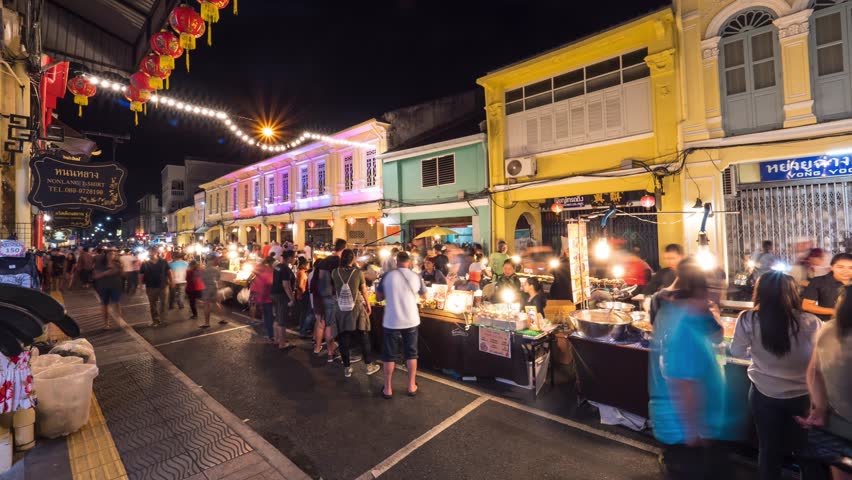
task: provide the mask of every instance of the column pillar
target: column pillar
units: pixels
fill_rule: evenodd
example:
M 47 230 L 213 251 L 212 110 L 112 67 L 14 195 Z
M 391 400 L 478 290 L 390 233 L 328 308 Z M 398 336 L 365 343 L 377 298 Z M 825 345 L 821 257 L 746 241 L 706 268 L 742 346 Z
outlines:
M 654 131 L 658 133 L 656 137 L 658 155 L 677 151 L 677 135 L 660 135 L 661 132 L 675 131 L 673 126 L 677 124 L 678 114 L 676 95 L 677 88 L 674 67 L 674 56 L 675 50 L 672 48 L 648 55 L 644 60 L 650 69 L 652 90 L 652 96 L 654 104 L 653 114 Z
M 721 97 L 720 84 L 719 49 L 718 45 L 721 38 L 719 35 L 702 41 L 701 45 L 703 72 L 703 81 L 704 115 L 707 134 L 709 138 L 717 138 L 725 136 L 722 124 Z
M 696 9 L 682 14 L 681 19 L 680 46 L 679 59 L 682 66 L 680 73 L 682 89 L 681 94 L 684 110 L 681 125 L 684 142 L 700 141 L 710 138 L 706 122 L 704 90 L 704 67 L 702 57 L 702 33 L 700 12 Z
M 784 128 L 815 124 L 817 120 L 813 112 L 813 98 L 811 88 L 811 77 L 808 34 L 809 30 L 809 19 L 814 10 L 806 9 L 778 19 L 773 22 L 777 26 L 781 53 L 784 100 Z

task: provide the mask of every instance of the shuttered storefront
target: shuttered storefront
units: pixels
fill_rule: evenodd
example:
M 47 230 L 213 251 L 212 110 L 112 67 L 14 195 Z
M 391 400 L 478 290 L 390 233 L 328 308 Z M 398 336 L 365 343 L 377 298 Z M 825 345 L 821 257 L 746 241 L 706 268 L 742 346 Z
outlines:
M 825 182 L 792 182 L 781 184 L 740 184 L 735 195 L 726 195 L 726 210 L 742 212 L 740 215 L 726 215 L 726 221 L 729 273 L 743 268 L 743 257 L 756 250 L 763 240 L 772 240 L 779 254 L 790 263 L 795 260 L 795 243 L 805 240 L 811 240 L 815 247 L 823 248 L 831 254 L 836 254 L 852 247 L 852 180 Z

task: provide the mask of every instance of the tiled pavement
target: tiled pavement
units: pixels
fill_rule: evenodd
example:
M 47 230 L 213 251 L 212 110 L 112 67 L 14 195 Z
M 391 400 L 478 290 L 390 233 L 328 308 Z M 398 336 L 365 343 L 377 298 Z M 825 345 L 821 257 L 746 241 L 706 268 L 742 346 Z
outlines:
M 225 479 L 280 480 L 287 478 L 253 448 L 244 438 L 227 424 L 235 419 L 224 420 L 201 398 L 160 358 L 156 358 L 130 330 L 123 327 L 101 332 L 101 314 L 91 291 L 64 292 L 64 301 L 69 313 L 80 325 L 84 335 L 94 345 L 100 371 L 94 383 L 94 391 L 124 470 L 130 479 L 206 480 Z M 130 297 L 124 309 L 147 308 L 139 303 L 139 297 Z M 110 461 L 110 455 L 104 452 L 101 456 L 105 463 Z M 105 475 L 99 478 L 122 478 Z M 88 477 L 75 475 L 74 479 Z

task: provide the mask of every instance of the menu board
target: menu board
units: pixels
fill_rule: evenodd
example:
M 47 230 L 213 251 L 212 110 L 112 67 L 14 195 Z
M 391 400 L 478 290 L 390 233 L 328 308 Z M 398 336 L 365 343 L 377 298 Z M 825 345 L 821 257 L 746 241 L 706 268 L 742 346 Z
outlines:
M 481 326 L 478 328 L 479 334 L 479 351 L 507 358 L 511 358 L 511 337 L 509 332 L 502 330 Z
M 589 298 L 591 294 L 591 286 L 589 272 L 588 242 L 587 233 L 586 222 L 580 221 L 578 222 L 569 222 L 567 226 L 567 235 L 563 240 L 563 246 L 567 249 L 570 256 L 570 267 L 573 297 L 573 301 L 577 306 Z

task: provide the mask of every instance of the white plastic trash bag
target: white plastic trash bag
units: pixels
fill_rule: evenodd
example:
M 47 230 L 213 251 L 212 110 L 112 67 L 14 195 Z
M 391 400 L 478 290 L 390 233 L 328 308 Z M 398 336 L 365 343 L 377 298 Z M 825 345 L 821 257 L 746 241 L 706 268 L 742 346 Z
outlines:
M 72 340 L 59 343 L 48 353 L 55 354 L 66 357 L 71 356 L 79 357 L 83 359 L 83 363 L 96 365 L 96 358 L 94 349 L 90 342 L 83 338 Z
M 35 375 L 50 368 L 66 365 L 83 364 L 83 360 L 81 357 L 71 356 L 65 357 L 55 354 L 45 354 L 37 357 L 31 361 L 31 366 L 32 374 Z
M 38 401 L 36 409 L 38 434 L 43 437 L 54 438 L 67 435 L 78 430 L 88 422 L 89 418 L 93 385 L 93 380 L 98 374 L 97 366 L 88 364 L 57 365 L 34 375 L 34 385 Z

